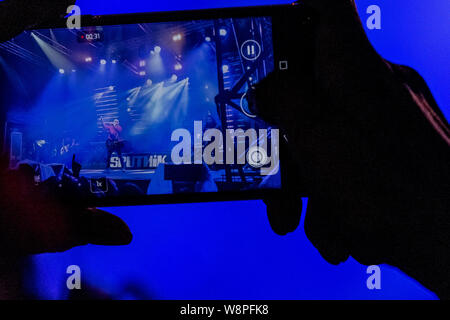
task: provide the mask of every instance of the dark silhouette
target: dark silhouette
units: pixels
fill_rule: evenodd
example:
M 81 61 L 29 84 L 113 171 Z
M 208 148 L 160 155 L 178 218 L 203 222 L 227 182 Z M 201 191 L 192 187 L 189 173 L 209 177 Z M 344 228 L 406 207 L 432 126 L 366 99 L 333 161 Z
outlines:
M 81 208 L 52 197 L 45 189 L 51 187 L 51 181 L 39 188 L 34 185 L 34 173 L 31 167 L 24 165 L 17 171 L 9 171 L 6 159 L 2 157 L 0 170 L 0 299 L 30 298 L 22 290 L 22 269 L 24 258 L 28 254 L 65 251 L 73 247 L 90 243 L 105 245 L 123 245 L 131 242 L 132 235 L 125 223 L 119 218 L 98 209 Z M 42 0 L 36 1 L 14 0 L 0 1 L 0 42 L 6 41 L 21 33 L 25 29 L 66 16 L 66 11 L 69 6 L 75 4 L 75 0 Z M 63 174 L 61 182 L 70 189 L 78 178 L 81 167 L 73 158 L 73 175 Z M 3 121 L 6 110 L 2 110 L 1 120 Z
M 313 79 L 298 79 L 307 74 L 291 70 L 281 73 L 275 72 L 258 85 L 255 95 L 261 117 L 280 126 L 285 132 L 289 141 L 284 144 L 283 170 L 287 170 L 289 179 L 284 187 L 283 197 L 265 199 L 269 220 L 276 233 L 285 234 L 296 229 L 300 221 L 301 203 L 298 195 L 308 195 L 310 199 L 305 225 L 306 234 L 327 261 L 336 264 L 344 261 L 351 255 L 363 264 L 387 263 L 397 267 L 416 279 L 443 298 L 450 298 L 450 165 L 450 130 L 423 79 L 411 68 L 395 65 L 384 60 L 375 52 L 365 35 L 352 0 L 306 0 L 318 13 L 319 23 L 317 28 Z M 73 207 L 59 201 L 33 186 L 33 171 L 25 166 L 13 174 L 2 165 L 0 186 L 0 297 L 13 297 L 19 262 L 14 257 L 32 253 L 63 251 L 83 244 L 125 244 L 131 242 L 131 233 L 121 219 L 99 210 Z M 66 7 L 76 1 L 42 1 L 6 0 L 0 3 L 0 41 L 5 41 L 43 20 L 47 21 L 65 14 Z M 314 90 L 305 90 L 299 83 L 313 80 Z
M 30 28 L 44 22 L 49 22 L 67 15 L 66 11 L 69 6 L 75 4 L 75 0 L 10 0 L 5 0 L 0 3 L 0 42 L 7 41 L 23 32 L 25 29 Z
M 260 116 L 268 121 L 277 123 L 286 133 L 289 143 L 284 146 L 283 169 L 287 170 L 288 181 L 283 196 L 265 200 L 270 222 L 275 232 L 282 235 L 295 230 L 299 225 L 301 210 L 300 194 L 309 196 L 305 228 L 306 235 L 329 263 L 336 264 L 346 261 L 350 255 L 363 264 L 368 265 L 386 263 L 397 267 L 445 299 L 450 297 L 450 128 L 423 79 L 411 68 L 390 63 L 381 58 L 372 47 L 365 34 L 352 0 L 304 0 L 318 12 L 318 23 L 315 39 L 314 75 L 308 79 L 302 79 L 302 71 L 275 72 L 256 87 L 255 97 Z M 301 81 L 313 81 L 313 90 L 304 89 Z

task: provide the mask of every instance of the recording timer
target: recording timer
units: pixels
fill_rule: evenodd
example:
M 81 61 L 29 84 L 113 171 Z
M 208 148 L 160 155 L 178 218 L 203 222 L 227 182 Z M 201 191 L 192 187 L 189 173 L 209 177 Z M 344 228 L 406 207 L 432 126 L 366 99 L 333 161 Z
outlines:
M 90 43 L 95 42 L 99 42 L 103 41 L 103 32 L 99 31 L 85 32 L 87 31 L 79 31 L 77 37 L 79 42 L 86 42 Z

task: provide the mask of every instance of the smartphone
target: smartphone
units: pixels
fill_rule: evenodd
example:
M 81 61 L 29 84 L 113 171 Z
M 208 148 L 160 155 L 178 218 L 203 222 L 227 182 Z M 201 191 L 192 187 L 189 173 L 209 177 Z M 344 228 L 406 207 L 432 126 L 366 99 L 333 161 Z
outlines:
M 4 151 L 8 153 L 10 170 L 33 169 L 34 177 L 28 182 L 60 197 L 91 206 L 103 206 L 250 199 L 261 199 L 270 194 L 282 192 L 285 173 L 283 169 L 283 133 L 276 127 L 261 119 L 248 102 L 249 90 L 276 69 L 287 72 L 307 71 L 312 59 L 312 12 L 301 4 L 290 5 L 122 15 L 82 16 L 80 29 L 68 29 L 66 19 L 28 30 L 0 47 L 3 92 L 8 91 L 6 121 L 4 125 Z

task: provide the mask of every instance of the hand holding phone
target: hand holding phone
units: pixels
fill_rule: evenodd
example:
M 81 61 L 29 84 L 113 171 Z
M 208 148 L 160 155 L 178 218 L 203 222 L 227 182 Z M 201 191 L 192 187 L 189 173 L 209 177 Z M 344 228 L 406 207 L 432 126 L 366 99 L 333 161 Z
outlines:
M 346 261 L 350 255 L 363 264 L 389 263 L 399 268 L 445 298 L 450 297 L 450 284 L 441 281 L 449 277 L 449 219 L 450 201 L 449 197 L 450 129 L 424 80 L 413 69 L 388 62 L 378 55 L 367 39 L 358 17 L 354 1 L 310 0 L 305 2 L 315 8 L 318 19 L 315 35 L 314 77 L 305 80 L 301 69 L 290 68 L 290 72 L 276 71 L 258 84 L 254 93 L 260 116 L 264 119 L 271 119 L 287 132 L 289 143 L 287 147 L 293 161 L 285 170 L 301 182 L 303 193 L 309 196 L 305 227 L 307 236 L 327 261 L 336 265 Z M 295 230 L 300 219 L 300 193 L 296 191 L 297 186 L 287 184 L 297 194 L 297 199 L 288 193 L 282 198 L 270 198 L 266 200 L 269 218 L 275 231 L 282 234 Z
M 47 191 L 57 186 L 63 182 L 55 179 L 50 179 L 38 186 L 33 183 L 35 167 L 23 164 L 14 173 L 3 166 L 0 170 L 0 254 L 2 259 L 12 256 L 19 256 L 23 255 L 65 251 L 76 246 L 84 245 L 89 243 L 100 245 L 125 245 L 131 243 L 132 235 L 126 224 L 119 218 L 102 210 L 82 207 L 71 202 L 66 202 Z

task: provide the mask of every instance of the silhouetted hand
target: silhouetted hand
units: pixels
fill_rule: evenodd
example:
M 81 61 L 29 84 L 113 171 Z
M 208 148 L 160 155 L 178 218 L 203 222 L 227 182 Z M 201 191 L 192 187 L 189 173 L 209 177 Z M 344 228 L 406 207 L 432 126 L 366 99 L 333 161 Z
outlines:
M 35 26 L 43 22 L 46 22 L 58 19 L 67 15 L 66 11 L 69 6 L 75 4 L 76 0 L 5 0 L 0 2 L 0 43 L 9 40 L 23 32 L 27 28 Z
M 266 199 L 268 216 L 274 231 L 281 234 L 294 231 L 299 225 L 301 209 L 300 193 L 309 197 L 305 227 L 307 236 L 325 259 L 334 264 L 346 261 L 349 255 L 366 265 L 387 263 L 397 267 L 416 279 L 443 298 L 450 298 L 450 132 L 448 124 L 435 102 L 424 80 L 411 68 L 392 64 L 382 59 L 372 47 L 363 30 L 352 0 L 308 0 L 303 2 L 313 7 L 319 15 L 315 39 L 314 75 L 304 75 L 300 70 L 276 71 L 258 85 L 255 94 L 260 116 L 280 126 L 286 133 L 289 142 L 284 146 L 283 169 L 288 171 L 283 198 Z M 313 89 L 299 85 L 299 77 L 311 76 L 309 81 L 313 81 Z
M 106 212 L 96 209 L 90 209 L 77 206 L 72 203 L 65 203 L 41 186 L 35 186 L 34 181 L 34 169 L 28 165 L 20 165 L 19 170 L 11 171 L 3 167 L 0 173 L 0 256 L 17 256 L 49 252 L 59 252 L 67 250 L 76 246 L 85 245 L 89 243 L 100 245 L 125 245 L 131 242 L 132 236 L 128 227 L 121 219 Z
M 0 255 L 20 255 L 36 253 L 64 251 L 73 247 L 90 243 L 104 245 L 123 245 L 131 242 L 132 236 L 126 224 L 119 218 L 100 210 L 83 208 L 70 203 L 65 203 L 53 196 L 51 192 L 46 192 L 45 188 L 35 186 L 33 167 L 22 164 L 19 171 L 9 171 L 7 162 L 2 160 L 0 167 Z M 25 28 L 34 26 L 40 23 L 55 20 L 65 16 L 67 8 L 76 2 L 72 0 L 42 0 L 36 1 L 14 0 L 6 0 L 0 3 L 0 42 L 5 41 L 21 33 Z M 72 163 L 74 177 L 78 178 L 82 166 L 76 162 L 74 155 Z
M 82 168 L 81 164 L 76 161 L 76 156 L 74 153 L 72 160 L 72 170 L 74 177 L 78 178 L 80 177 L 80 173 Z

